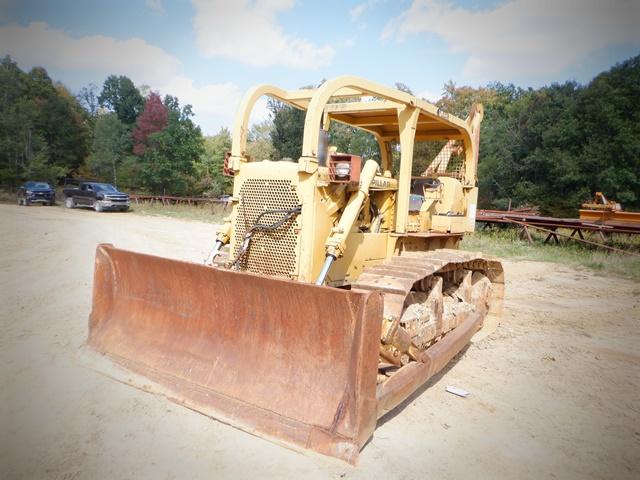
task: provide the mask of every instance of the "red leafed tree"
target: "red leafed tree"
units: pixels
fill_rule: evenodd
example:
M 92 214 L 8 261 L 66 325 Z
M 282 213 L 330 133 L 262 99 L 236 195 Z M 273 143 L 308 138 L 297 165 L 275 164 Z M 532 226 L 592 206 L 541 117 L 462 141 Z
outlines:
M 136 125 L 133 131 L 133 140 L 134 144 L 133 151 L 137 156 L 142 156 L 147 148 L 151 146 L 149 140 L 149 136 L 154 133 L 161 131 L 168 125 L 168 114 L 167 109 L 163 103 L 158 93 L 152 91 L 146 99 L 144 109 L 137 118 Z

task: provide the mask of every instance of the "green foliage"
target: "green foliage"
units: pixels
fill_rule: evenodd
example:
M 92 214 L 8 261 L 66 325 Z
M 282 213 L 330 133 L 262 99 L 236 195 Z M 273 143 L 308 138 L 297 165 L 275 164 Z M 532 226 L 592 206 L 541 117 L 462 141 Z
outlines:
M 505 208 L 509 205 L 536 204 L 545 213 L 564 216 L 575 214 L 581 203 L 598 190 L 621 202 L 627 210 L 640 209 L 640 55 L 626 61 L 599 75 L 585 86 L 570 82 L 547 86 L 536 90 L 495 83 L 478 88 L 446 84 L 437 106 L 464 119 L 473 103 L 479 102 L 485 105 L 485 116 L 481 129 L 479 172 L 480 207 Z M 131 131 L 144 105 L 141 93 L 128 77 L 112 75 L 107 78 L 99 96 L 94 85 L 82 88 L 75 98 L 61 85 L 54 83 L 43 68 L 37 67 L 28 72 L 22 72 L 9 56 L 0 61 L 0 184 L 12 189 L 27 178 L 53 182 L 66 175 L 84 176 L 118 183 L 122 188 L 147 190 L 156 193 L 217 195 L 230 192 L 231 179 L 221 175 L 224 155 L 231 147 L 231 136 L 227 128 L 205 140 L 193 120 L 190 106 L 180 107 L 178 98 L 168 96 L 156 105 L 158 114 L 166 107 L 168 121 L 146 122 L 154 128 L 140 129 L 145 148 L 132 155 Z M 305 112 L 272 99 L 268 104 L 272 120 L 253 126 L 248 136 L 247 153 L 254 160 L 290 158 L 295 160 L 301 155 Z M 340 151 L 380 160 L 378 145 L 372 134 L 332 121 L 329 142 Z M 443 143 L 419 142 L 415 147 L 413 174 L 420 174 L 438 152 Z M 113 112 L 100 116 L 97 103 Z M 410 93 L 406 85 L 398 83 L 395 87 Z M 391 153 L 395 159 L 398 155 L 397 146 Z
M 209 223 L 218 224 L 222 223 L 224 218 L 229 215 L 231 207 L 225 203 L 213 203 L 209 204 L 203 203 L 199 205 L 186 205 L 182 204 L 164 205 L 158 202 L 150 203 L 146 202 L 142 202 L 133 206 L 132 211 L 136 214 L 148 216 L 162 216 Z
M 119 188 L 134 191 L 143 191 L 144 187 L 141 178 L 142 165 L 138 157 L 128 151 L 121 159 L 117 172 L 117 179 Z
M 591 192 L 601 191 L 629 207 L 640 208 L 640 56 L 636 56 L 615 67 L 608 72 L 598 75 L 583 93 L 577 106 L 578 115 L 584 120 L 581 125 L 583 146 L 581 158 L 588 173 L 585 183 Z
M 46 146 L 36 154 L 29 163 L 26 168 L 24 178 L 34 179 L 41 179 L 53 185 L 55 185 L 58 179 L 64 176 L 67 170 L 62 166 L 51 163 Z
M 247 153 L 254 161 L 267 160 L 276 160 L 276 150 L 271 141 L 271 137 L 274 126 L 272 120 L 265 120 L 257 124 L 252 125 L 249 132 L 247 142 Z
M 87 116 L 74 97 L 61 85 L 55 85 L 43 68 L 37 67 L 26 73 L 20 70 L 17 65 L 10 57 L 5 56 L 0 63 L 0 147 L 0 183 L 4 186 L 13 189 L 24 180 L 31 179 L 43 180 L 54 183 L 61 177 L 79 168 L 87 155 L 90 135 L 90 127 Z
M 270 100 L 268 106 L 272 115 L 272 121 L 270 133 L 272 148 L 270 157 L 265 157 L 274 159 L 291 158 L 296 160 L 301 156 L 304 130 L 304 124 L 306 112 L 275 100 Z M 356 154 L 368 159 L 380 160 L 379 146 L 373 135 L 365 131 L 337 122 L 331 122 L 329 129 L 329 145 L 337 147 L 338 152 Z
M 97 89 L 98 88 L 95 84 L 91 83 L 87 86 L 81 88 L 75 96 L 77 100 L 80 105 L 87 113 L 91 118 L 95 117 L 97 114 L 99 105 Z
M 141 94 L 130 79 L 125 76 L 110 75 L 105 81 L 102 90 L 97 100 L 101 106 L 107 108 L 116 113 L 120 121 L 128 125 L 133 125 L 138 115 L 142 110 L 144 105 L 144 100 Z
M 168 125 L 164 130 L 154 133 L 149 136 L 151 148 L 146 148 L 140 159 L 141 166 L 140 177 L 144 186 L 153 193 L 171 195 L 188 195 L 193 193 L 195 181 L 195 164 L 204 152 L 203 138 L 199 127 L 194 124 L 191 118 L 193 114 L 190 104 L 180 108 L 177 97 L 165 96 L 164 104 L 168 111 Z
M 91 132 L 86 114 L 77 101 L 64 86 L 57 84 L 55 88 L 55 95 L 42 106 L 42 114 L 38 117 L 40 121 L 35 124 L 40 131 L 49 147 L 51 162 L 63 167 L 68 171 L 73 171 L 81 166 L 88 154 Z
M 207 195 L 212 196 L 218 196 L 227 193 L 231 193 L 233 177 L 225 177 L 223 174 L 224 156 L 231 148 L 231 134 L 227 128 L 223 128 L 215 135 L 204 138 L 204 150 L 195 166 L 200 189 Z
M 373 159 L 380 162 L 380 155 L 379 146 L 374 136 L 366 131 L 337 122 L 331 122 L 329 129 L 329 145 L 337 147 L 338 152 L 358 155 L 365 159 Z
M 463 105 L 481 101 L 485 106 L 485 118 L 482 124 L 479 171 L 480 207 L 504 208 L 508 205 L 534 204 L 540 206 L 544 213 L 559 216 L 575 215 L 580 205 L 597 191 L 603 191 L 608 197 L 617 199 L 629 210 L 640 208 L 640 64 L 640 56 L 628 60 L 597 76 L 589 85 L 581 86 L 573 82 L 553 85 L 536 90 L 523 90 L 510 85 L 494 84 L 482 89 L 458 88 L 451 84 L 445 85 L 445 98 L 439 103 L 449 111 L 464 116 Z
M 276 159 L 290 158 L 296 160 L 301 156 L 304 127 L 305 111 L 293 107 L 276 100 L 270 99 L 268 102 L 268 107 L 271 112 L 273 120 L 273 128 L 271 132 L 271 139 L 275 153 Z
M 476 103 L 482 103 L 484 106 L 498 104 L 499 90 L 504 87 L 500 84 L 489 85 L 487 87 L 473 88 L 465 86 L 461 87 L 457 87 L 451 80 L 443 86 L 443 94 L 441 99 L 437 102 L 437 106 L 444 111 L 455 115 L 461 118 L 466 118 L 471 106 Z M 513 86 L 508 86 L 507 89 Z
M 504 259 L 543 261 L 583 267 L 600 272 L 619 275 L 625 277 L 640 280 L 640 257 L 631 255 L 607 251 L 574 241 L 568 240 L 561 245 L 543 243 L 547 233 L 542 232 L 530 231 L 534 241 L 533 245 L 520 238 L 519 228 L 505 228 L 496 230 L 483 231 L 476 230 L 473 234 L 465 235 L 461 245 L 462 249 L 470 251 L 481 251 L 486 254 L 497 256 Z M 621 249 L 637 252 L 639 247 L 637 239 L 611 235 L 607 243 Z M 570 229 L 563 232 L 569 235 Z
M 478 177 L 480 206 L 487 208 L 504 208 L 526 204 L 538 205 L 544 213 L 559 216 L 575 215 L 580 205 L 598 190 L 623 203 L 627 209 L 640 209 L 640 55 L 627 61 L 596 77 L 589 85 L 583 86 L 570 82 L 555 84 L 535 90 L 495 83 L 480 88 L 458 87 L 452 81 L 444 85 L 442 98 L 437 102 L 438 108 L 465 119 L 473 103 L 482 103 L 486 109 L 482 126 Z M 268 103 L 273 117 L 271 136 L 276 158 L 289 157 L 295 159 L 301 154 L 304 120 L 304 112 L 277 101 Z M 329 142 L 341 151 L 379 160 L 378 146 L 373 136 L 354 128 L 332 121 Z M 415 144 L 413 175 L 420 175 L 436 156 L 444 142 L 419 142 Z M 396 83 L 396 88 L 411 94 L 411 89 L 402 83 Z M 393 152 L 394 159 L 398 156 L 397 147 Z
M 93 175 L 98 178 L 107 179 L 117 186 L 118 177 L 117 173 L 120 166 L 128 155 L 131 149 L 131 135 L 130 128 L 120 121 L 115 113 L 110 113 L 97 116 L 95 121 L 93 139 L 91 153 L 88 160 L 88 165 Z

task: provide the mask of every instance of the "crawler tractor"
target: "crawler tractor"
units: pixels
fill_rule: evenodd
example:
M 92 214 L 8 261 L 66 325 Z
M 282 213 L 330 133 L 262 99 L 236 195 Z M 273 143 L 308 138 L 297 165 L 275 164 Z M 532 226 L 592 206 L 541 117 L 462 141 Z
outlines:
M 226 159 L 226 171 L 234 177 L 231 213 L 217 232 L 214 249 L 204 264 L 176 261 L 99 245 L 97 252 L 88 344 L 127 368 L 153 380 L 170 399 L 242 429 L 294 447 L 309 449 L 355 463 L 360 450 L 373 434 L 378 419 L 397 406 L 449 362 L 479 331 L 496 327 L 503 293 L 503 269 L 496 259 L 456 249 L 465 233 L 473 231 L 478 191 L 476 177 L 482 105 L 473 105 L 466 119 L 460 119 L 408 93 L 354 77 L 340 77 L 323 83 L 319 88 L 287 91 L 266 84 L 252 89 L 243 97 L 235 122 L 231 150 Z M 276 161 L 250 158 L 246 150 L 249 116 L 257 100 L 264 95 L 306 112 L 301 157 Z M 331 147 L 328 132 L 333 121 L 369 132 L 377 141 L 379 153 L 367 158 Z M 421 153 L 430 157 L 427 163 L 416 162 Z

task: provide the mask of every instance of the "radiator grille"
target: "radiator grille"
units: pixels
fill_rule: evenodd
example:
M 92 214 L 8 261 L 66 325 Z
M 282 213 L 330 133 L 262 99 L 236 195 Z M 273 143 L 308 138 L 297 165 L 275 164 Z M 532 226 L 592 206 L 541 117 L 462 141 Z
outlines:
M 299 237 L 297 233 L 300 228 L 301 216 L 297 215 L 274 231 L 258 231 L 254 233 L 249 249 L 240 262 L 240 269 L 251 272 L 266 275 L 293 279 L 297 278 L 297 257 Z M 290 180 L 274 179 L 248 179 L 242 184 L 234 227 L 235 235 L 235 241 L 233 247 L 233 257 L 237 258 L 246 231 L 253 226 L 258 216 L 266 210 L 292 209 L 300 205 L 300 200 Z M 271 224 L 283 218 L 283 214 L 274 213 L 263 216 L 259 222 L 263 224 Z

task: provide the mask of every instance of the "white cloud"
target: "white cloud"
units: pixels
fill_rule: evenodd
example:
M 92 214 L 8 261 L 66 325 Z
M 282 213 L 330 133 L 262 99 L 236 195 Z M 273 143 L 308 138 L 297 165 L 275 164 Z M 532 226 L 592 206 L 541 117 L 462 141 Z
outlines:
M 444 38 L 453 52 L 468 55 L 464 68 L 464 74 L 468 79 L 483 81 L 499 79 L 532 78 L 542 79 L 558 74 L 585 61 L 593 54 L 615 45 L 640 45 L 640 30 L 637 24 L 640 17 L 640 3 L 636 0 L 559 0 L 551 1 L 529 0 L 515 0 L 502 4 L 491 10 L 471 10 L 454 6 L 445 0 L 414 0 L 408 9 L 387 24 L 382 34 L 383 39 L 394 38 L 401 41 L 409 36 L 421 33 L 432 33 Z
M 368 0 L 358 4 L 352 8 L 351 8 L 349 12 L 351 21 L 356 22 L 367 10 L 371 10 L 379 4 L 382 0 Z
M 352 8 L 349 12 L 350 13 L 350 17 L 352 21 L 356 21 L 364 12 L 366 8 L 366 3 L 361 3 Z
M 215 134 L 223 125 L 232 128 L 235 113 L 243 92 L 236 84 L 229 82 L 218 84 L 210 84 L 199 87 L 189 78 L 180 75 L 176 75 L 163 84 L 155 88 L 164 94 L 170 94 L 179 98 L 181 105 L 191 104 L 196 115 L 196 120 L 205 134 Z
M 164 5 L 162 0 L 145 0 L 145 5 L 152 10 L 157 13 L 161 15 L 165 13 Z
M 434 91 L 429 90 L 425 90 L 417 94 L 417 97 L 423 99 L 427 100 L 428 102 L 433 103 L 437 102 L 442 96 L 441 94 L 433 92 Z
M 334 49 L 329 45 L 316 45 L 303 38 L 286 34 L 277 20 L 277 15 L 291 9 L 294 4 L 293 0 L 193 0 L 196 13 L 194 20 L 198 49 L 207 57 L 219 56 L 236 60 L 251 66 L 265 67 L 278 65 L 295 68 L 306 69 L 318 68 L 329 64 L 334 56 Z
M 138 38 L 119 40 L 109 37 L 98 35 L 75 38 L 62 30 L 55 29 L 42 22 L 34 22 L 26 26 L 10 25 L 0 27 L 0 49 L 3 54 L 9 54 L 23 64 L 31 66 L 38 65 L 71 72 L 76 71 L 90 71 L 102 74 L 126 74 L 143 83 L 155 84 L 178 70 L 180 61 L 163 50 Z
M 181 62 L 160 48 L 137 38 L 122 40 L 97 35 L 76 38 L 61 30 L 55 29 L 42 22 L 35 22 L 25 26 L 9 25 L 0 27 L 0 56 L 10 54 L 24 70 L 36 66 L 42 66 L 49 70 L 55 70 L 62 75 L 61 81 L 73 84 L 76 75 L 90 76 L 98 86 L 110 74 L 129 76 L 138 85 L 148 85 L 151 89 L 178 97 L 182 105 L 190 103 L 204 133 L 216 133 L 220 126 L 231 126 L 237 106 L 242 94 L 239 87 L 232 83 L 198 85 L 180 73 Z
M 339 44 L 341 45 L 339 46 L 346 48 L 351 48 L 355 46 L 355 40 L 352 38 L 348 38 Z
M 268 97 L 262 96 L 255 104 L 251 114 L 249 123 L 251 124 L 260 123 L 270 118 L 271 114 L 270 110 L 268 108 Z

